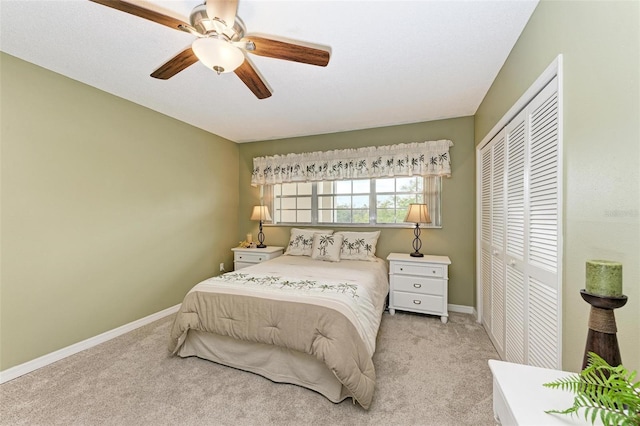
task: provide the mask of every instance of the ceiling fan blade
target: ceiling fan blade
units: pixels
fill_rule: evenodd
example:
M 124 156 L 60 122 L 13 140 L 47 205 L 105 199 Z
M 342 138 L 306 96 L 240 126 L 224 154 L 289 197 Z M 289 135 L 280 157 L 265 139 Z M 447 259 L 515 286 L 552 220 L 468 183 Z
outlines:
M 270 97 L 272 94 L 264 81 L 247 58 L 245 60 L 234 72 L 254 94 L 259 99 L 264 99 Z
M 330 57 L 329 51 L 321 49 L 308 47 L 293 43 L 266 38 L 258 36 L 248 36 L 243 40 L 249 40 L 255 44 L 255 49 L 248 52 L 262 56 L 320 66 L 325 66 L 328 64 Z
M 160 13 L 137 5 L 136 4 L 121 0 L 89 0 L 95 3 L 99 4 L 127 13 L 155 22 L 174 29 L 179 29 L 179 25 L 188 25 L 180 20 Z
M 207 16 L 211 19 L 217 18 L 225 23 L 229 28 L 233 27 L 237 11 L 238 0 L 207 0 L 206 3 Z
M 170 78 L 198 61 L 198 60 L 191 47 L 189 47 L 164 64 L 152 73 L 150 77 L 166 80 Z

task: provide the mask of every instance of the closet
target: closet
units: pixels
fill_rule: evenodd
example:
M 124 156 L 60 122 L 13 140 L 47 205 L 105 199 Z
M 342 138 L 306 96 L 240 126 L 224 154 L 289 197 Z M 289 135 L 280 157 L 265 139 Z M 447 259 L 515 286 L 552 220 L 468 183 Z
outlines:
M 477 173 L 478 185 L 478 275 L 478 308 L 479 318 L 503 360 L 549 368 L 561 368 L 561 308 L 561 249 L 562 201 L 560 113 L 558 90 L 558 76 L 551 79 L 489 142 L 479 148 Z

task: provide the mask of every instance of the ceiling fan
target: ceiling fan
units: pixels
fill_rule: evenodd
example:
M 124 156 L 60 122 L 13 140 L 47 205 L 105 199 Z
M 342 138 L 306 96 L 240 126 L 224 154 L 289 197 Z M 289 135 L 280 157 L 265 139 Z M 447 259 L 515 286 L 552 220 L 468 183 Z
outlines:
M 330 58 L 330 52 L 323 48 L 316 48 L 260 36 L 245 35 L 245 28 L 241 19 L 236 16 L 238 0 L 206 0 L 204 4 L 195 7 L 190 14 L 190 24 L 141 6 L 129 1 L 119 0 L 90 0 L 90 1 L 176 29 L 187 32 L 197 37 L 193 44 L 175 56 L 152 73 L 151 77 L 167 80 L 198 61 L 219 74 L 223 73 L 234 72 L 253 93 L 260 100 L 271 96 L 271 90 L 245 55 L 246 52 L 262 56 L 326 67 Z

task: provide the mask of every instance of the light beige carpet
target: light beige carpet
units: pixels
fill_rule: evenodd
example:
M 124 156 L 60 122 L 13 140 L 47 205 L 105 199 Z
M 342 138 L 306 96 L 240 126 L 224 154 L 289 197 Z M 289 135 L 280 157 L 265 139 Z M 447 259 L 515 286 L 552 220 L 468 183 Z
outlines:
M 438 317 L 401 313 L 391 316 L 385 312 L 378 339 L 378 347 L 374 359 L 377 375 L 376 393 L 370 410 L 366 411 L 349 400 L 334 404 L 315 392 L 292 385 L 274 383 L 260 376 L 194 358 L 183 359 L 169 356 L 167 349 L 169 330 L 173 315 L 98 346 L 70 357 L 0 386 L 0 424 L 7 425 L 248 425 L 275 424 L 298 425 L 492 425 L 492 377 L 486 361 L 498 356 L 483 329 L 470 315 L 452 314 L 448 324 L 442 324 Z

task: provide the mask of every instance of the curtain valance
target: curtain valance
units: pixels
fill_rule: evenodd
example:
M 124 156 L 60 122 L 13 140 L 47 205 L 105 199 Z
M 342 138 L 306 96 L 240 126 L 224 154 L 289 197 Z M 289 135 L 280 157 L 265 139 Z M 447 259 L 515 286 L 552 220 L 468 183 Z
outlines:
M 370 178 L 419 175 L 420 176 L 443 176 L 450 177 L 451 172 L 449 148 L 454 144 L 449 140 L 438 140 L 394 145 L 293 154 L 259 157 L 253 158 L 252 186 L 293 182 Z

